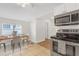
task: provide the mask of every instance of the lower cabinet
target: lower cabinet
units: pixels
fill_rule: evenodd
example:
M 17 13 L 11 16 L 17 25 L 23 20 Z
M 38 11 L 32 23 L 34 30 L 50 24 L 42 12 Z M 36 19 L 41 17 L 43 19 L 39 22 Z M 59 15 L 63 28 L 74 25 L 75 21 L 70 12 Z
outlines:
M 75 52 L 76 56 L 79 56 L 79 46 L 76 46 L 75 48 Z

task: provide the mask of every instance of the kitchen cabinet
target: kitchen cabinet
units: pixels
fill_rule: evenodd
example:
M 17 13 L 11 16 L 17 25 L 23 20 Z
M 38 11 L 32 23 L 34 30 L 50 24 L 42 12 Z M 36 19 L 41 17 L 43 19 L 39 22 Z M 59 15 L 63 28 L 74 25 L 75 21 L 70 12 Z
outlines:
M 74 47 L 76 48 L 76 52 L 75 50 L 76 54 L 75 52 L 76 56 L 79 56 L 79 46 Z

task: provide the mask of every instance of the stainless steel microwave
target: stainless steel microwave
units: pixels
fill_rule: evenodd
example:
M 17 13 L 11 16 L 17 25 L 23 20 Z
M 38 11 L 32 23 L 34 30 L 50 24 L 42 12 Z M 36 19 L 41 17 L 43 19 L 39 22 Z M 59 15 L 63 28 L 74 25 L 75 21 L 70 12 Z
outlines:
M 70 22 L 70 15 L 66 15 L 68 16 L 64 16 L 57 18 L 55 18 L 55 24 L 58 25 L 62 25 L 66 24 Z
M 54 17 L 54 21 L 56 26 L 61 26 L 68 25 L 72 25 L 79 24 L 79 10 L 75 10 L 75 11 L 65 13 L 65 14 L 58 15 Z

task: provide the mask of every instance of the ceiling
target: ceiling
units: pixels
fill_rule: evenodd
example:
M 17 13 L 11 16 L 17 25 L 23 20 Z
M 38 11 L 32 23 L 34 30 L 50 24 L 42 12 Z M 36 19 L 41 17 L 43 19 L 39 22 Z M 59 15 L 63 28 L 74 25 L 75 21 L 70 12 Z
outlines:
M 55 8 L 55 7 L 60 5 L 63 3 L 31 3 L 31 5 L 24 7 L 24 8 L 19 5 L 16 3 L 0 3 L 0 17 L 8 18 L 13 19 L 22 20 L 26 20 L 24 21 L 36 19 L 39 17 L 44 16 L 44 15 L 49 13 L 52 12 L 53 12 L 53 8 Z

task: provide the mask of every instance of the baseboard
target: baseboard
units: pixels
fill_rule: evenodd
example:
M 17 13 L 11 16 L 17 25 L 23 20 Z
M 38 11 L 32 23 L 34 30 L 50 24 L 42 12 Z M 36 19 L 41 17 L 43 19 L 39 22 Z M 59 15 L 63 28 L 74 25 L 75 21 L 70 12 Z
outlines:
M 45 38 L 45 39 L 37 41 L 31 41 L 34 43 L 38 43 L 42 42 L 46 40 L 49 40 L 49 38 Z
M 44 41 L 46 40 L 41 40 L 43 41 L 31 41 L 34 43 L 39 43 Z

